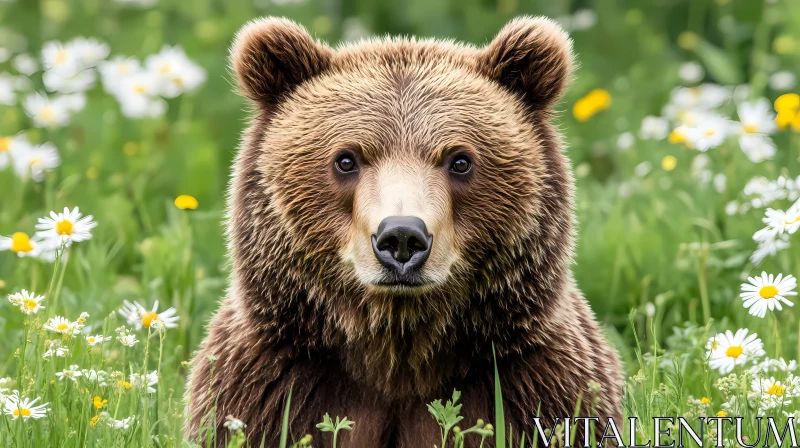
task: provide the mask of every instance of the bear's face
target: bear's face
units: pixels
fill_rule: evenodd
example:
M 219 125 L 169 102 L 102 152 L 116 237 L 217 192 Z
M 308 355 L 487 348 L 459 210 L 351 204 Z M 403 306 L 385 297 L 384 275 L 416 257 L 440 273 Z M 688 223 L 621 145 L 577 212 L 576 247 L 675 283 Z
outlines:
M 255 21 L 241 31 L 232 50 L 232 63 L 242 91 L 257 107 L 257 119 L 263 120 L 257 167 L 262 177 L 263 191 L 281 218 L 290 250 L 299 254 L 315 277 L 388 295 L 411 295 L 457 287 L 502 254 L 507 259 L 521 250 L 541 250 L 535 247 L 522 247 L 549 217 L 552 196 L 563 192 L 564 168 L 545 151 L 545 146 L 558 145 L 547 121 L 551 105 L 560 97 L 571 67 L 570 41 L 558 27 L 545 19 L 519 19 L 509 24 L 488 47 L 477 49 L 434 41 L 389 40 L 355 44 L 334 51 L 314 41 L 303 29 L 285 20 Z

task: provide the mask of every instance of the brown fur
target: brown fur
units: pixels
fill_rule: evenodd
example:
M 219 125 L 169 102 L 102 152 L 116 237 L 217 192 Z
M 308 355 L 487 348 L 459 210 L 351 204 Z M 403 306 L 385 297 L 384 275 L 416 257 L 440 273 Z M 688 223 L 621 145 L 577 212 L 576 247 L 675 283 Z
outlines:
M 510 23 L 483 50 L 437 40 L 385 39 L 356 43 L 334 51 L 310 38 L 300 26 L 283 19 L 256 20 L 240 32 L 230 54 L 240 89 L 256 106 L 236 161 L 229 205 L 229 238 L 233 269 L 230 291 L 212 321 L 208 337 L 195 358 L 188 392 L 187 437 L 196 437 L 202 418 L 215 406 L 218 431 L 229 413 L 245 421 L 250 442 L 276 446 L 284 402 L 292 384 L 291 431 L 295 439 L 312 432 L 318 447 L 331 442 L 313 427 L 326 412 L 356 420 L 352 433 L 341 434 L 340 447 L 431 447 L 442 438 L 425 404 L 437 398 L 448 398 L 454 388 L 463 392 L 465 423 L 494 418 L 492 346 L 494 342 L 509 424 L 531 434 L 537 407 L 544 418 L 573 416 L 578 397 L 583 394 L 581 415 L 613 416 L 621 423 L 621 367 L 574 282 L 569 266 L 573 249 L 573 182 L 558 133 L 550 123 L 552 106 L 565 89 L 572 63 L 571 42 L 558 26 L 542 18 L 520 18 Z M 370 211 L 382 205 L 376 189 L 393 172 L 414 178 L 429 201 L 415 202 L 438 223 L 428 269 L 434 284 L 419 292 L 390 291 L 369 285 L 375 261 L 352 248 L 372 229 Z M 475 172 L 466 182 L 452 183 L 441 165 L 452 148 L 466 149 L 474 158 Z M 330 169 L 339 149 L 352 148 L 365 165 L 358 181 L 341 182 Z M 592 412 L 586 390 L 589 380 L 602 384 L 598 409 Z

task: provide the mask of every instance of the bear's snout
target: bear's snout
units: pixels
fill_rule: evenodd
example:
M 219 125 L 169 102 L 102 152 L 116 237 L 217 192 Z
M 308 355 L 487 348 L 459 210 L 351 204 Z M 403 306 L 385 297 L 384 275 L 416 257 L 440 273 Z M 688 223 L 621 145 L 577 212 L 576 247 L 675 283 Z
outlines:
M 376 234 L 372 235 L 372 244 L 374 253 L 377 259 L 383 266 L 391 271 L 396 275 L 399 282 L 407 282 L 413 274 L 421 268 L 431 252 L 433 236 L 428 234 L 426 226 L 422 219 L 412 216 L 391 216 L 382 220 L 379 225 Z

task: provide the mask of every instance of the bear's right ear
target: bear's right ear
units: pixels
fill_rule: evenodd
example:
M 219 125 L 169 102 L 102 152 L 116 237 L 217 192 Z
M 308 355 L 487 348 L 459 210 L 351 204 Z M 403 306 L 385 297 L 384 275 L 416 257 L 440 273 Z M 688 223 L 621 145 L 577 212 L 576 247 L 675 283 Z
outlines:
M 287 19 L 279 18 L 262 18 L 250 22 L 238 32 L 230 51 L 230 60 L 231 66 L 236 75 L 240 92 L 262 107 L 268 108 L 278 103 L 285 94 L 291 91 L 300 84 L 323 72 L 330 64 L 333 54 L 331 49 L 315 41 L 303 27 Z

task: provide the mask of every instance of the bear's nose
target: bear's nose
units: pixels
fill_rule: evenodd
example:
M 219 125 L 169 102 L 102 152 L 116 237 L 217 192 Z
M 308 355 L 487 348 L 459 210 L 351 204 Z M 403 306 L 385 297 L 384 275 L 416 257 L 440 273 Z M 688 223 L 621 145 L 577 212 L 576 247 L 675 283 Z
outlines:
M 397 271 L 399 275 L 404 275 L 422 266 L 427 259 L 432 246 L 432 235 L 428 234 L 425 223 L 419 218 L 412 216 L 391 216 L 382 220 L 378 227 L 377 233 L 372 236 L 372 243 L 374 252 L 379 262 L 386 267 Z

